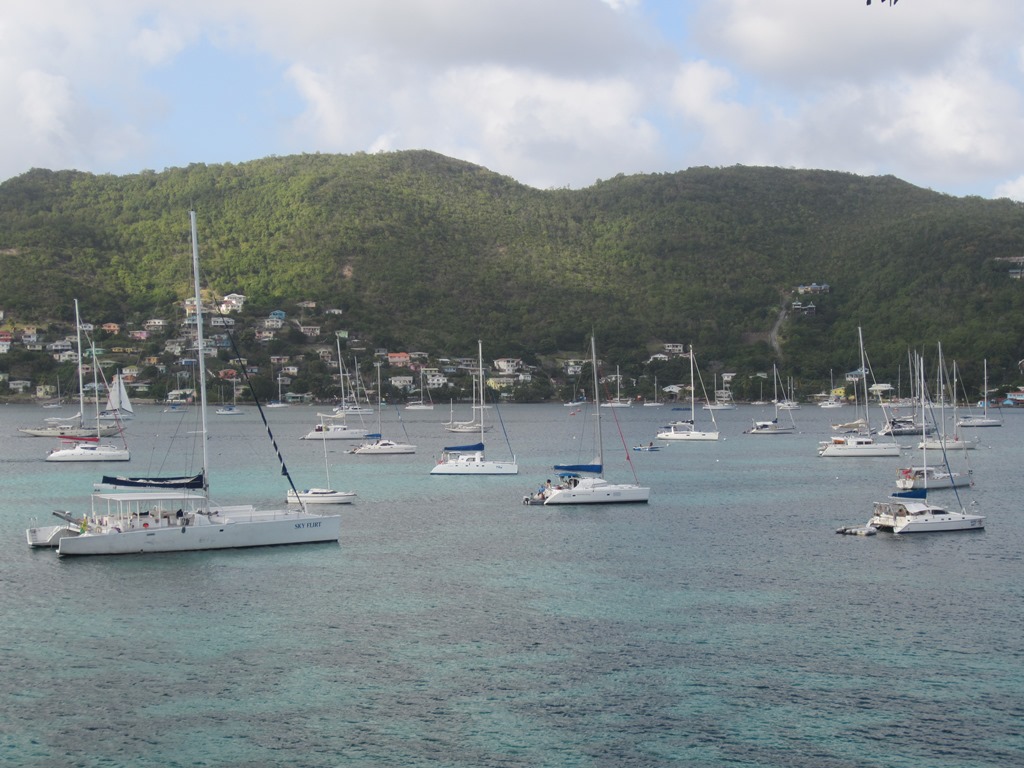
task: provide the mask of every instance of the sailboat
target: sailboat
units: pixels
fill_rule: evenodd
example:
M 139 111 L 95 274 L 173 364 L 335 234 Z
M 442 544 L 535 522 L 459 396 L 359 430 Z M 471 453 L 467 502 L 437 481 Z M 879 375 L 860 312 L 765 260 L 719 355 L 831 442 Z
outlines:
M 351 384 L 350 391 L 346 394 L 345 381 L 350 375 L 344 370 L 341 358 L 339 337 L 337 341 L 338 345 L 340 379 L 341 389 L 341 401 L 333 409 L 337 415 L 373 415 L 373 409 L 369 404 L 368 396 L 364 403 L 360 403 L 360 380 L 358 359 L 354 357 L 354 371 Z
M 951 388 L 952 417 L 953 429 L 952 434 L 947 435 L 944 409 L 945 397 L 942 397 L 940 409 L 942 413 L 941 420 L 942 427 L 939 435 L 923 436 L 917 447 L 923 450 L 954 450 L 963 451 L 972 450 L 976 447 L 977 439 L 969 440 L 959 431 L 956 400 L 956 365 L 954 360 Z M 944 392 L 943 386 L 944 366 L 942 362 L 941 344 L 939 350 L 939 393 Z
M 349 453 L 359 455 L 379 455 L 410 454 L 415 453 L 416 446 L 406 443 L 400 443 L 382 436 L 381 427 L 381 415 L 383 408 L 383 403 L 381 383 L 380 363 L 375 363 L 377 371 L 377 393 L 378 397 L 377 418 L 377 432 L 368 434 L 365 442 L 349 451 Z
M 899 457 L 901 448 L 897 442 L 876 442 L 871 435 L 869 413 L 868 370 L 863 342 L 862 329 L 858 326 L 858 335 L 861 365 L 860 374 L 863 385 L 864 409 L 864 417 L 847 425 L 857 430 L 853 432 L 834 435 L 831 440 L 819 443 L 818 455 L 822 457 Z
M 282 375 L 279 370 L 276 380 L 278 385 L 278 395 L 277 399 L 266 403 L 265 408 L 277 408 L 288 407 L 290 403 L 285 402 L 282 395 Z
M 103 486 L 114 489 L 93 492 L 89 510 L 80 514 L 64 511 L 54 513 L 64 521 L 62 525 L 28 528 L 25 539 L 30 547 L 56 547 L 57 553 L 64 556 L 128 554 L 189 551 L 337 541 L 340 534 L 340 515 L 311 512 L 303 505 L 298 509 L 257 510 L 251 505 L 223 505 L 214 503 L 210 498 L 209 481 L 206 384 L 202 310 L 200 300 L 199 254 L 195 211 L 190 213 L 195 297 L 197 309 L 196 328 L 199 374 L 201 431 L 197 434 L 203 468 L 197 474 L 174 477 L 103 477 Z M 282 471 L 288 475 L 282 461 Z
M 81 328 L 78 300 L 75 298 L 75 308 L 77 343 L 77 366 L 79 390 L 79 409 L 77 413 L 69 417 L 46 419 L 47 425 L 40 427 L 27 427 L 17 428 L 20 433 L 33 437 L 83 438 L 88 439 L 105 437 L 120 433 L 122 428 L 119 423 L 86 425 L 84 418 L 85 409 Z
M 218 415 L 242 415 L 243 411 L 237 407 L 237 386 L 233 381 L 231 382 L 232 390 L 232 403 L 223 405 L 214 411 Z
M 491 425 L 484 425 L 482 409 L 477 407 L 477 376 L 474 375 L 472 384 L 473 388 L 472 397 L 472 418 L 468 421 L 455 421 L 454 412 L 454 402 L 450 401 L 450 420 L 442 425 L 446 431 L 458 433 L 472 433 L 490 431 Z M 481 392 L 483 385 L 480 381 Z
M 655 375 L 654 380 L 654 398 L 651 400 L 645 400 L 643 404 L 644 407 L 660 407 L 664 405 L 659 396 L 659 392 L 657 382 L 657 378 Z
M 872 515 L 867 525 L 875 529 L 890 530 L 895 534 L 968 530 L 983 530 L 985 517 L 967 513 L 961 504 L 960 511 L 951 511 L 927 501 L 927 450 L 922 453 L 924 485 L 921 489 L 908 490 L 894 493 L 888 501 L 874 502 Z M 920 378 L 922 416 L 927 405 L 923 373 Z M 954 492 L 958 503 L 960 498 L 950 472 L 947 481 Z M 943 463 L 948 469 L 948 460 L 944 449 L 942 449 Z M 922 430 L 922 439 L 927 435 Z
M 770 435 L 793 434 L 795 430 L 795 424 L 791 412 L 792 408 L 784 408 L 784 404 L 790 401 L 786 395 L 785 388 L 783 388 L 783 401 L 778 399 L 779 376 L 777 366 L 773 363 L 774 387 L 775 394 L 773 401 L 775 412 L 774 418 L 770 420 L 754 420 L 751 428 L 746 430 L 746 434 L 759 435 Z M 779 423 L 779 410 L 785 410 L 789 416 L 789 424 Z
M 470 445 L 447 446 L 442 449 L 442 455 L 438 462 L 431 470 L 430 475 L 505 475 L 518 474 L 518 466 L 514 453 L 510 461 L 499 461 L 487 460 L 484 453 L 485 447 L 483 440 L 485 430 L 484 417 L 484 394 L 485 388 L 482 355 L 482 339 L 478 343 L 478 368 L 480 399 L 480 406 L 476 415 L 480 437 L 480 441 Z
M 830 384 L 829 395 L 826 399 L 819 403 L 819 407 L 826 409 L 834 409 L 844 407 L 843 395 L 837 393 L 834 382 L 833 373 L 830 369 Z
M 717 374 L 715 374 L 715 398 L 714 402 L 705 402 L 703 406 L 704 410 L 734 410 L 736 407 L 731 390 L 723 379 L 723 386 L 720 390 L 717 386 Z
M 46 458 L 46 462 L 117 461 L 130 461 L 130 453 L 121 431 L 122 446 L 100 443 L 101 436 L 98 399 L 95 403 L 96 413 L 96 428 L 91 436 L 61 437 L 63 447 L 51 451 Z M 98 384 L 98 366 L 95 362 L 96 357 L 94 344 L 92 349 L 94 391 Z M 81 325 L 76 301 L 76 324 Z M 84 398 L 82 404 L 84 408 Z
M 99 413 L 98 419 L 108 421 L 123 421 L 134 418 L 134 411 L 120 372 L 114 376 L 108 389 L 106 408 Z
M 319 413 L 320 422 L 309 432 L 300 438 L 307 440 L 365 439 L 370 431 L 362 427 L 351 427 L 346 423 L 344 414 L 330 413 L 332 414 Z
M 983 412 L 981 416 L 967 416 L 960 419 L 956 422 L 958 427 L 997 427 L 1002 426 L 1002 419 L 990 417 L 988 412 L 989 402 L 989 395 L 987 373 L 987 359 L 985 359 L 983 365 L 984 365 L 983 392 L 982 402 Z
M 629 503 L 645 503 L 649 501 L 650 489 L 637 484 L 613 483 L 604 478 L 604 455 L 600 408 L 596 409 L 598 456 L 595 463 L 576 465 L 555 465 L 554 470 L 559 473 L 559 484 L 554 487 L 543 487 L 535 493 L 524 496 L 523 505 L 567 505 Z M 596 342 L 592 334 L 591 342 L 594 394 L 595 405 L 600 405 L 597 370 Z
M 348 491 L 340 491 L 332 488 L 331 483 L 328 457 L 326 433 L 321 432 L 321 438 L 325 468 L 326 487 L 314 487 L 301 490 L 294 488 L 289 489 L 286 494 L 286 502 L 290 504 L 348 504 L 354 502 L 357 493 Z
M 612 407 L 632 407 L 632 401 L 628 398 L 621 398 L 621 375 L 619 371 L 619 367 L 617 364 L 616 369 L 616 397 L 607 401 L 608 402 L 601 403 L 601 407 L 611 408 Z
M 434 405 L 430 398 L 429 390 L 424 387 L 424 378 L 422 366 L 419 371 L 419 399 L 414 401 L 408 402 L 405 406 L 405 410 L 433 410 Z M 423 398 L 426 396 L 426 400 Z
M 690 368 L 690 403 L 691 419 L 674 422 L 665 430 L 657 433 L 656 438 L 664 440 L 715 441 L 719 440 L 719 434 L 713 411 L 710 412 L 712 422 L 715 428 L 713 431 L 697 430 L 695 420 L 695 370 L 696 366 L 695 355 L 691 344 L 689 348 Z M 701 379 L 702 387 L 703 391 L 703 383 Z

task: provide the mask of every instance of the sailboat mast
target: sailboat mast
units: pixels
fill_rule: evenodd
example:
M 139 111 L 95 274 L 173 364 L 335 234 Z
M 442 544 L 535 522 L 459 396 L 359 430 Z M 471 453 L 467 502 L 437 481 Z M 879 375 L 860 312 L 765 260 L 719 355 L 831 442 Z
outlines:
M 80 317 L 78 300 L 75 299 L 76 332 L 77 336 L 78 366 L 79 398 L 80 403 L 79 418 L 79 425 L 83 427 L 84 419 L 84 383 L 82 365 L 81 323 Z M 92 363 L 95 365 L 95 358 Z
M 694 359 L 692 343 L 689 347 L 690 376 L 691 408 L 691 425 L 695 423 L 695 394 L 694 371 Z
M 209 493 L 208 472 L 207 420 L 206 405 L 207 398 L 206 385 L 205 350 L 203 331 L 203 321 L 200 282 L 198 237 L 196 212 L 192 210 L 190 214 L 196 321 L 196 333 L 198 360 L 200 400 L 202 454 L 203 479 L 203 491 L 205 495 Z
M 382 436 L 382 431 L 381 414 L 383 406 L 381 383 L 381 367 L 382 363 L 377 361 L 373 363 L 376 368 L 377 378 L 378 407 L 377 409 L 377 430 L 378 436 Z
M 863 341 L 862 328 L 858 326 L 858 333 L 860 357 L 860 363 L 864 395 L 864 407 L 866 427 L 870 434 L 869 400 L 867 378 L 867 371 Z
M 478 340 L 478 363 L 480 399 L 479 422 L 480 420 L 480 442 L 483 443 L 484 439 L 484 379 L 482 357 L 482 340 Z
M 598 381 L 596 353 L 596 341 L 592 332 L 591 341 L 594 397 L 595 413 L 597 421 L 597 433 L 599 453 L 599 462 L 603 476 L 604 459 L 603 456 L 603 442 Z

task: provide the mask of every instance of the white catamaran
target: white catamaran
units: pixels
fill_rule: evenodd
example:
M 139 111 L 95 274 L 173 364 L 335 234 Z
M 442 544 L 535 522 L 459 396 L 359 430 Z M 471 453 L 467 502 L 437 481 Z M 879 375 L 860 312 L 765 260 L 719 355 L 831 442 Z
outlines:
M 225 506 L 211 501 L 209 489 L 206 401 L 206 379 L 200 287 L 198 238 L 195 212 L 190 212 L 194 285 L 197 311 L 196 334 L 201 410 L 201 427 L 198 437 L 201 442 L 202 470 L 195 475 L 169 478 L 135 478 L 103 477 L 103 484 L 116 490 L 93 492 L 89 509 L 78 513 L 63 511 L 54 513 L 65 522 L 59 525 L 30 528 L 25 533 L 30 547 L 55 547 L 59 555 L 106 555 L 207 550 L 319 542 L 336 542 L 340 534 L 340 515 L 310 511 L 303 504 L 297 509 L 258 510 L 250 505 Z

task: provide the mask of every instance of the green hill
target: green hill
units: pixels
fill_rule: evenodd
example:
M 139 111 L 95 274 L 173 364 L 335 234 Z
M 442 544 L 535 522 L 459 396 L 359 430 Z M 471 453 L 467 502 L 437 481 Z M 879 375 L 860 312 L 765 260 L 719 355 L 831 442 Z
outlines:
M 81 299 L 84 317 L 136 324 L 151 316 L 173 316 L 172 303 L 190 294 L 188 209 L 198 210 L 204 282 L 216 293 L 243 293 L 256 311 L 292 307 L 301 299 L 344 310 L 341 326 L 381 347 L 471 355 L 479 337 L 493 353 L 535 359 L 584 348 L 584 337 L 595 328 L 604 359 L 638 365 L 665 342 L 693 343 L 709 365 L 741 371 L 766 370 L 776 358 L 786 375 L 827 378 L 857 366 L 856 327 L 862 325 L 873 366 L 891 371 L 906 363 L 908 347 L 930 354 L 936 342 L 979 381 L 982 359 L 987 357 L 993 382 L 1018 377 L 1017 361 L 1024 357 L 1024 281 L 1010 279 L 1011 259 L 1024 256 L 1024 205 L 1005 200 L 957 198 L 921 189 L 891 177 L 861 177 L 846 173 L 744 167 L 691 169 L 675 173 L 615 177 L 581 190 L 536 190 L 477 166 L 424 151 L 368 155 L 309 155 L 269 158 L 236 165 L 200 165 L 120 177 L 35 170 L 0 184 L 0 308 L 19 321 L 69 320 L 73 297 Z M 779 328 L 780 355 L 768 343 L 781 311 L 794 301 L 797 284 L 828 283 L 832 292 L 812 298 L 815 314 L 788 313 Z

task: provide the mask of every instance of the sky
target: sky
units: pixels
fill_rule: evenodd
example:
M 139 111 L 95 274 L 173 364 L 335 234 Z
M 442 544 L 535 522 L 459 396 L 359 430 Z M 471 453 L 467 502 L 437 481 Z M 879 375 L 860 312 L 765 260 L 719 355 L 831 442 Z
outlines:
M 7 0 L 0 5 L 0 182 L 36 167 L 119 175 L 205 163 L 238 163 L 274 155 L 429 150 L 474 163 L 539 189 L 582 188 L 620 174 L 669 173 L 696 166 L 771 166 L 893 176 L 945 194 L 1024 200 L 1024 4 L 1018 0 L 804 0 L 291 0 Z

